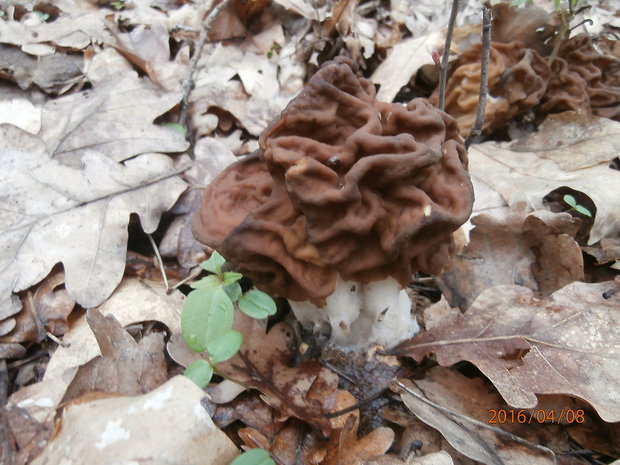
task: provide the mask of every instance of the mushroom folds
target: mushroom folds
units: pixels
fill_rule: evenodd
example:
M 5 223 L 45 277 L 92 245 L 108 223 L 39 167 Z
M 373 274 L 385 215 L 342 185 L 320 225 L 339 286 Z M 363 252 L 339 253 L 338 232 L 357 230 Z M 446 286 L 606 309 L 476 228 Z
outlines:
M 320 308 L 336 288 L 337 282 L 355 282 L 365 284 L 391 278 L 404 288 L 416 271 L 437 272 L 446 261 L 453 247 L 452 234 L 469 216 L 473 201 L 473 191 L 467 170 L 467 156 L 454 119 L 422 99 L 415 99 L 406 106 L 376 101 L 374 86 L 369 80 L 359 77 L 348 59 L 340 58 L 324 65 L 311 79 L 305 88 L 261 135 L 259 153 L 230 166 L 207 188 L 193 224 L 194 234 L 199 241 L 217 249 L 260 289 L 296 301 L 309 301 Z

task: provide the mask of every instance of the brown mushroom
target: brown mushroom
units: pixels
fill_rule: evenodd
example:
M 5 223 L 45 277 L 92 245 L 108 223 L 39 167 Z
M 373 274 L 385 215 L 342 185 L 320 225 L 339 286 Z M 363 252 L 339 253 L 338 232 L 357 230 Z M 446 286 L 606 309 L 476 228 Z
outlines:
M 545 61 L 536 51 L 526 48 L 522 42 L 500 43 L 492 42 L 490 51 L 488 72 L 489 80 L 489 91 L 484 120 L 483 133 L 488 133 L 504 127 L 512 120 L 537 105 L 545 92 L 550 73 L 549 67 Z M 457 119 L 458 127 L 463 135 L 468 134 L 474 123 L 479 97 L 481 66 L 481 42 L 473 45 L 459 56 L 456 67 L 447 81 L 446 94 L 446 111 Z M 430 98 L 434 103 L 437 99 L 437 92 Z
M 452 234 L 469 216 L 473 201 L 473 191 L 467 171 L 467 157 L 454 120 L 422 99 L 416 99 L 406 105 L 377 102 L 372 82 L 358 76 L 350 60 L 339 58 L 324 65 L 311 79 L 305 88 L 260 136 L 260 159 L 252 157 L 230 166 L 207 188 L 193 224 L 195 237 L 202 242 L 216 248 L 260 289 L 289 299 L 296 314 L 304 322 L 329 322 L 336 342 L 355 345 L 364 342 L 394 343 L 412 333 L 413 323 L 410 314 L 410 303 L 403 290 L 416 271 L 438 272 L 453 250 Z M 376 330 L 377 324 L 390 330 Z

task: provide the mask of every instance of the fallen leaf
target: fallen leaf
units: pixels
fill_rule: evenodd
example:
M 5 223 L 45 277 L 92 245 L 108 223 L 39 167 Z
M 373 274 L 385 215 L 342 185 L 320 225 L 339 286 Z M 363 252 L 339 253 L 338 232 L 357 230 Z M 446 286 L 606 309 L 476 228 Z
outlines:
M 145 282 L 132 278 L 124 280 L 103 305 L 97 308 L 104 316 L 113 315 L 123 327 L 137 322 L 148 321 L 159 321 L 166 325 L 172 333 L 180 333 L 180 318 L 183 296 L 178 290 L 168 294 L 162 284 L 153 282 Z M 65 346 L 59 346 L 54 353 L 48 364 L 44 379 L 53 379 L 59 377 L 68 369 L 78 367 L 83 365 L 100 354 L 99 348 L 94 335 L 83 316 L 65 335 L 63 339 Z
M 534 447 L 529 447 L 510 438 L 449 413 L 454 412 L 484 424 L 488 424 L 490 410 L 501 409 L 502 402 L 497 395 L 487 389 L 479 378 L 468 378 L 452 370 L 437 367 L 428 371 L 424 379 L 413 382 L 408 380 L 400 381 L 412 391 L 443 408 L 439 409 L 423 401 L 406 391 L 401 391 L 401 397 L 406 406 L 421 420 L 440 431 L 453 447 L 466 456 L 488 465 L 521 464 L 536 465 L 550 465 L 556 463 L 551 450 L 543 448 L 535 449 L 536 443 L 530 442 Z M 502 430 L 508 425 L 498 425 Z
M 56 263 L 63 263 L 66 277 L 66 288 L 72 298 L 83 307 L 93 307 L 102 303 L 120 282 L 125 266 L 127 227 L 131 213 L 138 213 L 145 232 L 153 232 L 158 226 L 160 215 L 171 207 L 185 187 L 185 183 L 178 177 L 169 157 L 159 154 L 145 154 L 119 164 L 100 154 L 88 153 L 82 157 L 83 168 L 64 166 L 44 153 L 9 148 L 0 152 L 0 161 L 5 168 L 0 173 L 0 184 L 6 205 L 12 205 L 0 213 L 0 241 L 3 245 L 3 252 L 0 258 L 0 320 L 9 317 L 18 311 L 20 306 L 11 306 L 11 293 L 26 289 L 44 278 Z M 27 134 L 5 125 L 5 133 L 13 136 Z M 8 143 L 16 143 L 20 137 L 12 137 Z
M 444 36 L 442 31 L 435 31 L 421 37 L 407 39 L 402 41 L 393 48 L 385 59 L 374 72 L 371 78 L 372 82 L 381 86 L 377 94 L 377 99 L 383 101 L 392 102 L 402 87 L 408 84 L 411 78 L 421 66 L 433 63 L 432 58 L 432 52 L 438 50 L 443 46 Z M 400 72 L 393 72 L 397 69 Z
M 597 208 L 588 244 L 592 244 L 604 237 L 612 237 L 620 234 L 620 198 L 617 194 L 617 187 L 620 182 L 620 172 L 609 167 L 610 161 L 615 157 L 620 146 L 620 123 L 608 120 L 603 124 L 599 118 L 591 118 L 592 124 L 581 129 L 579 138 L 574 137 L 569 124 L 554 124 L 517 144 L 490 142 L 472 145 L 469 151 L 470 172 L 500 193 L 509 205 L 525 201 L 530 209 L 543 208 L 543 199 L 552 191 L 564 186 L 588 195 Z M 572 157 L 564 154 L 574 152 L 580 155 Z
M 467 309 L 484 289 L 503 284 L 514 284 L 524 286 L 547 295 L 574 281 L 582 280 L 584 275 L 581 249 L 573 238 L 579 227 L 579 221 L 566 212 L 556 214 L 546 211 L 539 211 L 528 214 L 521 204 L 504 211 L 505 215 L 500 217 L 482 214 L 470 219 L 475 228 L 470 231 L 470 240 L 464 249 L 437 279 L 438 284 L 451 305 L 457 306 L 463 310 Z
M 33 303 L 38 318 L 41 323 L 48 331 L 57 336 L 63 335 L 69 329 L 69 324 L 67 319 L 75 307 L 75 302 L 69 295 L 64 287 L 65 279 L 64 272 L 58 270 L 52 272 L 38 287 L 35 292 L 33 298 Z
M 43 106 L 41 138 L 44 142 L 51 157 L 66 165 L 79 167 L 87 163 L 81 158 L 87 153 L 94 151 L 104 154 L 112 160 L 119 162 L 127 160 L 138 155 L 153 152 L 183 152 L 190 146 L 183 137 L 170 128 L 154 125 L 153 120 L 172 108 L 180 101 L 181 95 L 177 92 L 165 92 L 158 89 L 146 79 L 139 79 L 134 72 L 112 76 L 98 83 L 93 89 L 73 94 L 50 101 Z
M 618 310 L 618 297 L 614 296 L 607 300 L 601 296 L 609 287 L 609 283 L 589 284 L 576 281 L 543 300 L 535 298 L 531 290 L 517 286 L 497 286 L 483 291 L 469 309 L 456 320 L 424 332 L 394 348 L 393 353 L 410 356 L 417 360 L 432 352 L 442 366 L 449 366 L 463 360 L 470 361 L 488 377 L 509 405 L 516 408 L 533 408 L 537 402 L 536 394 L 567 394 L 579 397 L 591 404 L 606 422 L 620 421 L 620 314 Z M 436 305 L 447 305 L 444 300 Z
M 167 370 L 164 352 L 164 338 L 162 333 L 152 333 L 144 337 L 138 343 L 123 328 L 113 315 L 103 316 L 98 309 L 89 309 L 86 315 L 86 319 L 97 340 L 102 356 L 91 361 L 80 367 L 72 382 L 68 387 L 63 402 L 70 401 L 90 392 L 120 393 L 124 395 L 133 396 L 146 393 L 158 387 L 167 380 Z
M 238 449 L 224 433 L 216 428 L 201 403 L 206 394 L 190 380 L 182 376 L 177 376 L 150 393 L 136 397 L 116 397 L 100 399 L 89 402 L 70 404 L 63 413 L 58 434 L 53 438 L 31 465 L 40 465 L 64 463 L 87 463 L 91 465 L 101 465 L 113 463 L 147 463 L 155 465 L 182 463 L 190 465 L 229 464 L 238 453 Z

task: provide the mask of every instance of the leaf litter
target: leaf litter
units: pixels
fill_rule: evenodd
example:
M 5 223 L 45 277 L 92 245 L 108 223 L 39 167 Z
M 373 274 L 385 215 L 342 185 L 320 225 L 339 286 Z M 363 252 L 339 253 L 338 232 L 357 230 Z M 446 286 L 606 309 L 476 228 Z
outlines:
M 208 388 L 213 403 L 184 379 L 171 377 L 182 369 L 174 363 L 164 364 L 163 341 L 168 339 L 168 353 L 183 366 L 196 357 L 182 348 L 179 325 L 182 293 L 124 274 L 127 246 L 134 248 L 130 215 L 137 213 L 143 230 L 156 235 L 166 258 L 162 268 L 172 270 L 172 262 L 186 273 L 206 256 L 191 235 L 190 219 L 199 190 L 237 156 L 258 148 L 255 137 L 301 88 L 316 66 L 344 46 L 379 87 L 379 94 L 390 101 L 420 90 L 420 81 L 433 76 L 432 52 L 440 49 L 449 8 L 439 8 L 432 2 L 375 4 L 345 0 L 315 7 L 297 0 L 236 4 L 222 13 L 201 56 L 190 101 L 190 128 L 195 157 L 180 154 L 190 146 L 183 137 L 159 123 L 174 119 L 201 19 L 211 6 L 144 0 L 118 11 L 62 0 L 49 18 L 30 12 L 0 20 L 3 79 L 15 87 L 0 95 L 3 169 L 0 179 L 3 195 L 0 272 L 0 355 L 10 358 L 9 372 L 21 371 L 27 385 L 16 384 L 5 409 L 15 446 L 15 463 L 56 463 L 75 442 L 101 445 L 107 455 L 78 449 L 74 458 L 92 463 L 146 457 L 192 462 L 197 456 L 228 464 L 241 448 L 265 447 L 278 463 L 400 464 L 405 463 L 548 463 L 552 455 L 436 411 L 401 392 L 402 401 L 426 426 L 405 410 L 401 401 L 383 392 L 394 376 L 410 378 L 425 396 L 450 410 L 486 422 L 489 409 L 587 410 L 588 425 L 548 424 L 546 434 L 534 425 L 502 424 L 502 429 L 536 444 L 545 444 L 568 464 L 566 433 L 582 446 L 610 458 L 619 458 L 610 440 L 592 441 L 592 434 L 612 439 L 619 416 L 616 284 L 587 284 L 580 281 L 617 275 L 617 169 L 618 122 L 574 113 L 551 116 L 535 132 L 518 141 L 475 144 L 470 151 L 470 167 L 479 201 L 468 242 L 458 251 L 456 263 L 435 282 L 454 307 L 443 300 L 417 315 L 426 330 L 402 345 L 400 359 L 375 352 L 348 357 L 306 347 L 286 322 L 236 322 L 247 341 L 238 356 L 217 366 L 225 380 Z M 173 393 L 155 421 L 134 413 L 159 401 L 165 389 Z M 590 223 L 561 202 L 566 192 L 594 213 Z M 478 23 L 479 3 L 469 2 L 458 17 L 459 24 Z M 470 25 L 457 31 L 457 55 L 477 31 Z M 614 16 L 595 7 L 593 14 L 599 33 Z M 208 420 L 212 415 L 237 445 L 226 439 Z M 597 259 L 597 268 L 582 258 L 580 247 Z M 92 391 L 138 395 L 111 399 Z M 160 276 L 152 265 L 142 276 Z M 61 430 L 52 437 L 57 412 Z M 20 360 L 39 348 L 34 361 Z M 117 440 L 105 450 L 103 437 Z M 479 369 L 473 376 L 463 359 Z M 46 340 L 62 336 L 61 346 Z M 3 459 L 11 453 L 1 441 Z

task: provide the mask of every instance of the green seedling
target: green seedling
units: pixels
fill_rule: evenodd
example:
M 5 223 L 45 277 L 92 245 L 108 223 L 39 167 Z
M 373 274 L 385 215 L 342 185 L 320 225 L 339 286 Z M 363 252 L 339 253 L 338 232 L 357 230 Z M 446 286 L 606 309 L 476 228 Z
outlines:
M 233 460 L 230 465 L 275 465 L 274 461 L 266 450 L 256 448 L 258 449 L 252 449 L 248 451 L 243 453 Z
M 572 211 L 576 211 L 581 214 L 590 218 L 592 217 L 591 212 L 585 207 L 577 203 L 575 197 L 569 194 L 567 194 L 562 197 L 564 202 L 571 207 L 568 212 Z
M 205 270 L 212 273 L 191 285 L 193 289 L 188 295 L 184 303 L 181 320 L 182 334 L 186 343 L 193 351 L 206 354 L 208 359 L 199 359 L 185 369 L 185 375 L 191 379 L 202 388 L 208 384 L 216 370 L 215 364 L 228 360 L 238 352 L 243 342 L 243 335 L 232 328 L 234 319 L 234 303 L 237 302 L 238 308 L 252 318 L 261 319 L 276 313 L 276 306 L 274 300 L 264 292 L 254 289 L 244 293 L 238 281 L 243 277 L 239 272 L 222 271 L 226 260 L 218 253 L 214 252 L 209 259 L 200 265 Z

